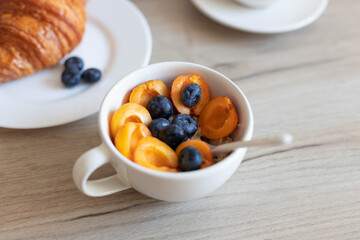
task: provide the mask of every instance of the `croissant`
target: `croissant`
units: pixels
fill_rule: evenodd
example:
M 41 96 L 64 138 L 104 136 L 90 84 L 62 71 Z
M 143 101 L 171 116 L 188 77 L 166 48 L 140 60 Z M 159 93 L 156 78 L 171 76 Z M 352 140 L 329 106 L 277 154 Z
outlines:
M 86 15 L 85 10 L 85 0 L 0 0 L 0 83 L 22 77 L 52 66 L 61 60 L 64 56 L 75 48 L 81 41 L 85 28 Z

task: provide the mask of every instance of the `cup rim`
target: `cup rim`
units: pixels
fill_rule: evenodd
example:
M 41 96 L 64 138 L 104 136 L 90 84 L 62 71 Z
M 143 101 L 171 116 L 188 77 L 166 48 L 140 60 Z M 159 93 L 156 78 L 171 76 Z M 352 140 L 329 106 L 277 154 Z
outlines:
M 248 119 L 248 126 L 244 132 L 243 140 L 251 140 L 253 134 L 254 124 L 253 116 L 251 107 L 245 95 L 238 86 L 227 77 L 221 73 L 215 70 L 200 64 L 182 61 L 165 61 L 155 63 L 139 68 L 124 76 L 112 86 L 103 99 L 98 116 L 98 126 L 102 142 L 102 144 L 105 144 L 112 153 L 125 164 L 129 167 L 137 170 L 144 174 L 155 176 L 159 178 L 170 179 L 184 179 L 200 177 L 217 172 L 224 168 L 236 160 L 230 156 L 235 156 L 242 151 L 246 152 L 247 148 L 238 149 L 234 151 L 228 156 L 219 162 L 209 167 L 202 169 L 192 171 L 172 173 L 173 172 L 164 172 L 151 169 L 142 166 L 132 161 L 124 156 L 118 151 L 108 135 L 104 126 L 108 125 L 108 117 L 102 117 L 105 113 L 104 107 L 107 103 L 109 97 L 117 86 L 122 84 L 126 79 L 131 77 L 148 68 L 152 68 L 161 65 L 181 65 L 185 67 L 194 67 L 211 72 L 217 75 L 225 81 L 229 82 L 240 94 L 247 108 L 241 111 L 247 111 Z

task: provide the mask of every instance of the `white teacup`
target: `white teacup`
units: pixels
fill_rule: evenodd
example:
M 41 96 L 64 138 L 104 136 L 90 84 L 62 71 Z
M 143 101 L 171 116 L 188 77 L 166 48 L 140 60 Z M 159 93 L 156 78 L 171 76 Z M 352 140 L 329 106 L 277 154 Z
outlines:
M 237 169 L 246 152 L 246 148 L 236 150 L 222 161 L 204 169 L 187 172 L 172 173 L 168 172 L 162 172 L 146 168 L 126 158 L 116 149 L 109 136 L 109 121 L 112 113 L 118 109 L 128 97 L 130 92 L 135 86 L 152 79 L 161 79 L 169 88 L 174 79 L 179 75 L 198 74 L 203 77 L 208 84 L 210 89 L 211 98 L 218 96 L 226 96 L 230 98 L 238 111 L 240 124 L 232 135 L 234 140 L 250 140 L 253 133 L 253 118 L 251 108 L 244 94 L 231 80 L 218 72 L 207 67 L 192 63 L 182 62 L 163 62 L 146 66 L 131 73 L 123 78 L 112 87 L 103 100 L 99 114 L 98 122 L 102 144 L 83 154 L 76 162 L 73 169 L 73 178 L 76 185 L 86 195 L 95 197 L 107 195 L 127 189 L 132 188 L 152 198 L 167 201 L 183 201 L 200 198 L 207 195 L 225 183 Z M 89 176 L 97 169 L 107 163 L 111 163 L 117 173 L 111 177 L 95 180 L 88 180 Z
M 233 0 L 235 1 L 249 7 L 254 8 L 263 8 L 268 7 L 279 1 L 280 0 Z

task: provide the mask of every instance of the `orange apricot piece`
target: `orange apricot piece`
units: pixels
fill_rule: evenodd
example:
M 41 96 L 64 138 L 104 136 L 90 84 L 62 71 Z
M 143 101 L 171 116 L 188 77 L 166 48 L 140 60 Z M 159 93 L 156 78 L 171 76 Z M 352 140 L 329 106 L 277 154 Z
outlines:
M 111 119 L 110 124 L 110 133 L 112 138 L 115 138 L 117 131 L 128 122 L 132 122 L 143 123 L 147 126 L 151 121 L 151 116 L 147 109 L 141 105 L 136 103 L 126 103 L 116 110 Z
M 209 101 L 210 97 L 209 87 L 208 86 L 204 79 L 200 76 L 195 74 L 185 76 L 183 75 L 177 77 L 172 83 L 170 95 L 173 102 L 174 107 L 181 113 L 183 114 L 194 115 L 199 116 L 202 110 Z M 190 84 L 197 84 L 200 86 L 201 90 L 201 97 L 198 103 L 192 107 L 188 107 L 182 103 L 181 98 L 181 92 L 183 88 Z
M 119 152 L 129 159 L 133 161 L 133 155 L 136 148 L 137 144 L 141 138 L 151 136 L 151 133 L 147 127 L 142 123 L 128 122 L 118 130 L 118 131 L 115 138 L 115 145 Z
M 171 149 L 168 145 L 156 138 L 152 137 L 143 137 L 138 143 L 134 153 L 134 162 L 135 162 L 147 168 L 160 171 L 171 172 L 177 172 L 178 160 L 177 155 L 174 150 Z
M 168 98 L 171 96 L 167 87 L 161 80 L 155 79 L 156 80 L 151 80 L 141 84 L 132 90 L 132 91 L 130 95 L 129 102 L 134 102 L 146 107 L 151 98 L 160 95 L 166 96 Z
M 195 147 L 201 154 L 202 156 L 202 163 L 201 168 L 205 168 L 210 166 L 213 165 L 213 158 L 210 147 L 209 146 L 206 142 L 199 140 L 189 140 L 182 143 L 177 147 L 176 152 L 178 156 L 182 150 L 186 147 L 191 146 Z
M 237 126 L 238 122 L 238 115 L 235 107 L 229 98 L 225 97 L 216 97 L 209 102 L 202 111 L 199 118 L 199 126 L 200 124 L 202 134 L 206 137 L 210 139 L 219 139 L 223 138 L 227 136 L 233 132 Z

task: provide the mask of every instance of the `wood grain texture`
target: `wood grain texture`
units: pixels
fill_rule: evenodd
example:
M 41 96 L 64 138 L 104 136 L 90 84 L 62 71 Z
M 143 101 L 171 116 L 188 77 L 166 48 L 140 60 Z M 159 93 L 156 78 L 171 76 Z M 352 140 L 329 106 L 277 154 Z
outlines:
M 86 197 L 78 191 L 72 181 L 71 172 L 75 159 L 85 151 L 100 143 L 95 115 L 73 123 L 51 128 L 32 130 L 14 130 L 0 128 L 0 239 L 216 239 L 360 239 L 360 43 L 359 13 L 360 5 L 356 0 L 331 1 L 326 13 L 313 25 L 295 32 L 268 36 L 245 33 L 226 28 L 210 20 L 197 11 L 188 0 L 134 0 L 149 21 L 153 37 L 153 51 L 152 62 L 179 60 L 195 62 L 209 66 L 228 76 L 236 82 L 248 97 L 253 109 L 255 122 L 255 136 L 260 137 L 279 132 L 288 131 L 294 134 L 295 142 L 288 147 L 249 149 L 243 163 L 228 182 L 208 197 L 186 203 L 167 203 L 151 199 L 131 189 L 107 197 L 97 198 Z M 98 177 L 112 174 L 113 170 L 108 166 L 95 173 Z

